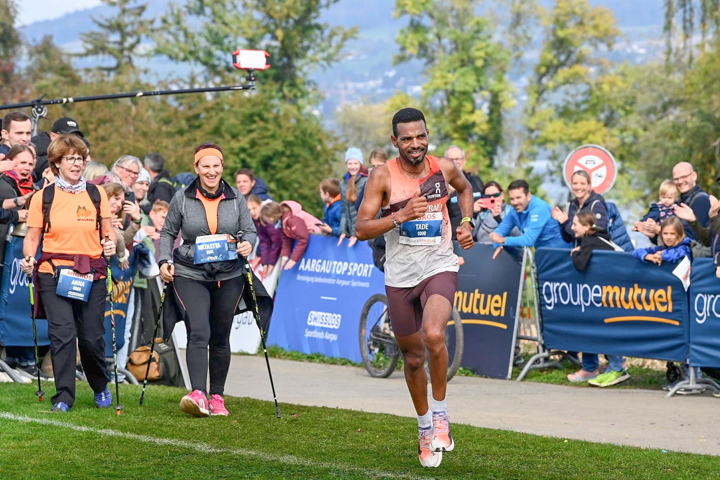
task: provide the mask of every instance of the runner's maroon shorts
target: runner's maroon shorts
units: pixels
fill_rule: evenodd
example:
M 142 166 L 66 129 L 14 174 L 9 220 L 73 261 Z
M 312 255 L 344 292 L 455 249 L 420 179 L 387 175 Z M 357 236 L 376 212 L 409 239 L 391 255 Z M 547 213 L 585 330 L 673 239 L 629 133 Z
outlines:
M 456 272 L 442 272 L 424 280 L 415 287 L 401 288 L 386 286 L 386 290 L 388 301 L 388 308 L 393 331 L 397 335 L 403 336 L 413 334 L 419 331 L 422 325 L 423 309 L 429 297 L 433 295 L 439 295 L 447 299 L 453 305 L 458 283 L 458 276 Z

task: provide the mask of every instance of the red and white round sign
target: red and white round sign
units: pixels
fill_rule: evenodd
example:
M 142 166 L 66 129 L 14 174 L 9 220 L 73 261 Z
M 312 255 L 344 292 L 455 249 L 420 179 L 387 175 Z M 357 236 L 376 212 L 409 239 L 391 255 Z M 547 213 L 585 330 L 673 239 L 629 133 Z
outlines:
M 588 173 L 591 179 L 592 188 L 595 193 L 603 195 L 610 191 L 614 185 L 617 177 L 617 167 L 616 162 L 613 156 L 609 151 L 602 147 L 597 145 L 584 145 L 572 151 L 565 159 L 563 171 L 563 177 L 567 186 L 571 189 L 571 177 L 577 170 L 582 170 Z

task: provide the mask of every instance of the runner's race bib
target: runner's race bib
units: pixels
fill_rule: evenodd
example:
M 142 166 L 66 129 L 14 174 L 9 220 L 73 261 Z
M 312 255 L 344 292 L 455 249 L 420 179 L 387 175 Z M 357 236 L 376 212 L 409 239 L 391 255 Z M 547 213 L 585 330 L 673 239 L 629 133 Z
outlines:
M 93 282 L 93 274 L 91 273 L 84 275 L 76 272 L 70 268 L 58 268 L 56 295 L 75 300 L 80 300 L 87 303 Z
M 198 236 L 195 243 L 194 258 L 194 264 L 198 265 L 201 264 L 233 260 L 237 260 L 237 247 L 235 239 L 228 235 L 224 234 Z
M 438 212 L 429 212 L 417 219 L 403 222 L 400 227 L 400 232 L 399 243 L 406 245 L 439 245 L 441 242 L 441 236 L 443 215 L 442 210 Z

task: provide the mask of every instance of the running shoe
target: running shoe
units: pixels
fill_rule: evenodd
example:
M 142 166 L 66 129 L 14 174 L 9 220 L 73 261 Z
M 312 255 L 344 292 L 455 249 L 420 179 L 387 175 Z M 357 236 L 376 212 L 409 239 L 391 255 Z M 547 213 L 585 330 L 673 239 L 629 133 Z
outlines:
M 209 407 L 210 415 L 213 416 L 220 415 L 228 417 L 229 413 L 225 407 L 224 403 L 224 399 L 221 395 L 215 394 L 211 394 L 209 402 Z
M 432 448 L 436 452 L 448 452 L 454 450 L 454 442 L 450 430 L 450 424 L 447 412 L 442 411 L 440 412 L 433 412 L 433 428 L 434 432 L 431 443 Z
M 94 393 L 94 401 L 97 408 L 107 408 L 111 405 L 112 401 L 112 396 L 111 392 L 107 386 L 102 392 Z
M 180 408 L 182 412 L 198 417 L 205 417 L 210 414 L 209 410 L 208 401 L 205 393 L 199 390 L 193 390 L 190 394 L 186 395 L 181 399 Z
M 630 376 L 628 372 L 624 370 L 622 371 L 612 371 L 606 372 L 598 376 L 594 379 L 588 381 L 589 385 L 597 386 L 602 388 L 612 386 L 627 380 Z
M 433 434 L 433 427 L 428 427 L 426 428 L 419 428 L 419 448 L 418 446 L 419 461 L 423 467 L 438 468 L 442 460 L 442 452 L 434 452 L 431 446 Z
M 574 373 L 567 375 L 567 380 L 571 382 L 576 383 L 587 381 L 596 378 L 599 374 L 598 369 L 591 372 L 582 369 Z
M 65 413 L 69 412 L 70 408 L 66 403 L 62 402 L 58 402 L 54 404 L 50 410 L 52 412 L 65 412 Z

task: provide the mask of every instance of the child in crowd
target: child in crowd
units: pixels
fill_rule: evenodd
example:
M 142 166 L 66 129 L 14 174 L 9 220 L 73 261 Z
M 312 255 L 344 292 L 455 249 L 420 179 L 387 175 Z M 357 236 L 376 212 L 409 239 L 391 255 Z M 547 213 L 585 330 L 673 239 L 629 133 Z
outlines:
M 575 236 L 576 247 L 571 250 L 571 254 L 575 267 L 582 272 L 587 269 L 593 250 L 623 250 L 613 243 L 609 234 L 599 229 L 596 225 L 596 215 L 588 211 L 580 211 L 574 216 L 571 228 Z M 623 357 L 615 355 L 607 355 L 608 365 L 605 373 L 599 374 L 599 361 L 598 354 L 582 353 L 582 369 L 566 377 L 572 382 L 588 381 L 590 385 L 601 387 L 607 387 L 626 381 L 630 376 L 623 366 L 624 361 Z
M 332 178 L 326 178 L 320 184 L 320 197 L 325 204 L 323 222 L 317 227 L 325 234 L 335 236 L 339 236 L 342 213 L 342 205 L 340 191 L 340 183 L 338 179 Z
M 338 245 L 340 245 L 345 238 L 349 236 L 349 241 L 348 246 L 351 247 L 356 243 L 357 239 L 355 235 L 355 223 L 357 215 L 356 201 L 363 191 L 366 183 L 369 171 L 363 164 L 363 155 L 361 150 L 355 147 L 351 147 L 346 151 L 345 160 L 347 172 L 344 176 L 341 186 L 342 210 L 341 224 L 339 231 L 340 235 Z
M 661 224 L 660 237 L 661 245 L 645 248 L 636 249 L 632 254 L 637 258 L 645 262 L 651 262 L 661 266 L 663 261 L 670 262 L 680 262 L 686 255 L 691 261 L 692 257 L 690 245 L 691 241 L 685 234 L 684 228 L 679 218 L 673 216 L 665 219 Z
M 275 202 L 268 203 L 263 206 L 260 214 L 263 222 L 273 224 L 282 231 L 283 236 L 281 254 L 283 260 L 281 266 L 284 270 L 290 270 L 303 256 L 308 246 L 310 233 L 321 233 L 317 225 L 321 223 L 317 218 L 302 210 L 302 206 L 298 202 L 292 201 L 284 201 L 279 204 Z
M 250 194 L 247 198 L 247 204 L 257 231 L 259 241 L 255 259 L 251 261 L 253 268 L 257 268 L 258 265 L 262 265 L 262 277 L 266 278 L 270 276 L 280 256 L 280 252 L 282 247 L 282 230 L 276 227 L 275 222 L 268 223 L 261 220 L 261 211 L 263 206 L 263 202 L 261 198 L 254 194 Z
M 387 162 L 388 158 L 385 150 L 381 148 L 376 148 L 371 152 L 369 161 L 370 165 L 368 170 L 371 171 L 376 167 L 383 165 Z M 359 211 L 360 206 L 362 202 L 364 194 L 364 188 L 358 194 L 355 203 L 355 208 Z
M 651 204 L 650 208 L 646 215 L 633 227 L 633 230 L 638 231 L 638 223 L 644 222 L 650 219 L 654 220 L 658 224 L 662 223 L 665 219 L 675 216 L 674 205 L 679 201 L 680 193 L 672 180 L 666 180 L 661 183 L 659 190 L 659 201 Z

